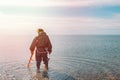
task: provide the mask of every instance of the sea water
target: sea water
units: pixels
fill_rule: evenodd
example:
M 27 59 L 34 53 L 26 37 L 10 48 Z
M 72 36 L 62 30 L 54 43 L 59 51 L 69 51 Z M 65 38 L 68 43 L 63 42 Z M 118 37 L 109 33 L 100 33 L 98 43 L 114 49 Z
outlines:
M 120 36 L 118 35 L 55 35 L 53 36 L 49 36 L 52 44 L 53 48 L 51 55 L 48 56 L 50 57 L 49 64 L 49 69 L 48 74 L 49 80 L 119 80 L 120 78 Z M 34 74 L 36 71 L 36 65 L 35 58 L 33 58 L 33 62 L 32 60 L 30 67 L 30 70 L 28 70 L 26 66 L 28 62 L 30 55 L 29 47 L 34 37 L 34 36 L 20 36 L 15 35 L 17 36 L 2 36 L 0 40 L 0 80 L 30 80 L 36 74 Z M 41 72 L 43 68 L 43 62 L 41 65 Z

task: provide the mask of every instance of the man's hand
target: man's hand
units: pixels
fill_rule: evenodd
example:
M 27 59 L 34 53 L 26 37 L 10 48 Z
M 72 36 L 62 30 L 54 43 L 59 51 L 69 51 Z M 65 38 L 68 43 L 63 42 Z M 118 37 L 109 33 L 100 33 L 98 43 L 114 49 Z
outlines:
M 32 56 L 34 52 L 34 51 L 30 51 L 31 53 Z

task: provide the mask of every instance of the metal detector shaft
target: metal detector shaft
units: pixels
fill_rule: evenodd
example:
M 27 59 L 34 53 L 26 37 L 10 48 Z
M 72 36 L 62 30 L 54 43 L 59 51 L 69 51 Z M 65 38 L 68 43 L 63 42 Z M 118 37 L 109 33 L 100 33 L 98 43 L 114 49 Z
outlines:
M 32 53 L 29 59 L 29 61 L 27 65 L 27 69 L 28 68 L 30 67 L 30 63 L 32 59 L 33 55 L 33 53 Z

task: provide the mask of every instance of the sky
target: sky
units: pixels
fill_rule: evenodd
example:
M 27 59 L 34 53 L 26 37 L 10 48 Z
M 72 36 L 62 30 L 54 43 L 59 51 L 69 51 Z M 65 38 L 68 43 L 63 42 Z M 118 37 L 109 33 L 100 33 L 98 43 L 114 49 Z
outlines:
M 86 35 L 93 34 L 102 34 L 119 35 L 120 33 L 120 0 L 0 0 L 0 35 L 31 35 L 36 34 L 36 30 L 39 28 L 43 28 L 48 34 L 53 35 L 59 34 L 60 35 L 71 35 L 88 34 Z

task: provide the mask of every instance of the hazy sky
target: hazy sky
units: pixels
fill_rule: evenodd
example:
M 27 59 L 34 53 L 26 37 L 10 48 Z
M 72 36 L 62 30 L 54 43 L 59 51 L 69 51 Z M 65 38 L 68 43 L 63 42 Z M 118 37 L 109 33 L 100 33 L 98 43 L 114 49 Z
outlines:
M 120 0 L 0 0 L 0 34 L 3 35 L 9 34 L 11 35 L 20 34 L 24 35 L 29 34 L 36 34 L 36 29 L 40 27 L 41 28 L 45 29 L 45 31 L 49 34 L 120 34 Z

